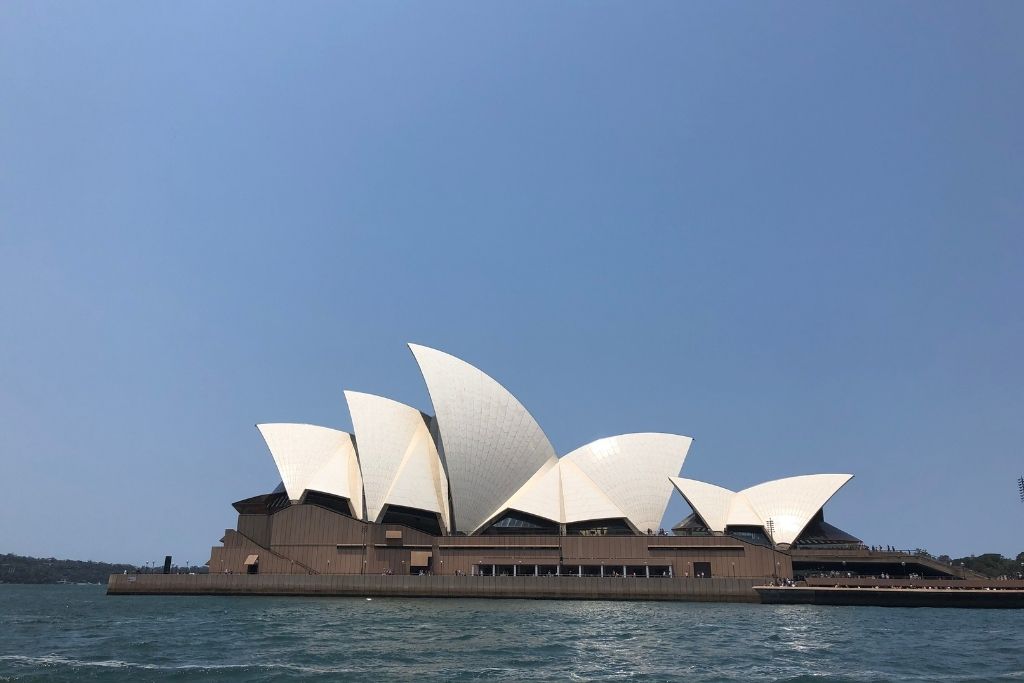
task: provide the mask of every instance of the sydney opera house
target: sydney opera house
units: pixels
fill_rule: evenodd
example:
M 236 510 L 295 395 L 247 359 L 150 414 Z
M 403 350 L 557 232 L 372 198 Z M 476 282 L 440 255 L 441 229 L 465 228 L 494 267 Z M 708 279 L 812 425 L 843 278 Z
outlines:
M 800 562 L 832 566 L 829 554 L 864 548 L 858 539 L 824 521 L 823 505 L 852 478 L 850 474 L 815 474 L 779 479 L 738 491 L 680 476 L 692 441 L 688 436 L 665 433 L 632 433 L 602 438 L 559 456 L 535 419 L 511 393 L 484 372 L 452 355 L 425 346 L 409 345 L 427 386 L 434 415 L 377 395 L 345 391 L 354 433 L 308 424 L 258 424 L 282 481 L 273 491 L 235 502 L 239 522 L 212 551 L 209 572 L 233 574 L 335 574 L 509 576 L 767 577 L 791 575 Z M 683 496 L 693 513 L 667 531 L 662 524 L 672 495 Z

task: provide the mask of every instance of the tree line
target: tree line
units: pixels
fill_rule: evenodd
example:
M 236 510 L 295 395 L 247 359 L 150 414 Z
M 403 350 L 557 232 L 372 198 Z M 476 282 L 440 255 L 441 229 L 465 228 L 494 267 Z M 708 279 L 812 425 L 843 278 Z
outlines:
M 947 554 L 935 558 L 942 562 L 950 563 L 955 567 L 963 566 L 967 569 L 975 571 L 991 578 L 1007 578 L 1011 579 L 1024 578 L 1024 552 L 1020 552 L 1014 559 L 1005 557 L 998 553 L 986 553 L 981 555 L 958 558 L 950 558 Z
M 0 555 L 0 583 L 44 584 L 64 582 L 71 583 L 106 583 L 110 574 L 145 572 L 148 568 L 127 564 L 116 564 L 101 562 L 48 558 L 39 558 L 9 554 Z M 198 573 L 206 573 L 207 567 L 173 567 L 171 571 L 178 572 L 192 571 Z M 161 567 L 155 571 L 163 571 Z

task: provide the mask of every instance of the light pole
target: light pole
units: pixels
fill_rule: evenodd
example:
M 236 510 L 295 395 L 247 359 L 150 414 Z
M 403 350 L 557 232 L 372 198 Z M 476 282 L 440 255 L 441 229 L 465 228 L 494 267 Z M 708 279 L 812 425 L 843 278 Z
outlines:
M 778 567 L 779 563 L 776 559 L 776 545 L 774 539 L 774 535 L 775 527 L 773 519 L 770 518 L 766 521 L 765 528 L 768 533 L 772 551 L 772 560 L 774 563 L 772 580 L 778 579 Z

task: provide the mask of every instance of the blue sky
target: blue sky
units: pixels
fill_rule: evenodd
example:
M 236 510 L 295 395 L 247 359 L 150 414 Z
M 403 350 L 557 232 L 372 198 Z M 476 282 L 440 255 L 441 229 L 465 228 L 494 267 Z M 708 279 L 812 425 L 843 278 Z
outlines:
M 0 480 L 5 485 L 0 551 L 143 563 L 165 555 L 202 562 L 235 517 L 229 503 L 275 486 L 275 468 L 253 425 L 264 421 L 302 421 L 349 429 L 342 389 L 381 393 L 430 411 L 429 400 L 405 341 L 435 346 L 471 361 L 507 386 L 533 412 L 561 454 L 596 438 L 631 431 L 671 431 L 695 437 L 683 474 L 734 488 L 793 474 L 850 471 L 857 476 L 827 507 L 827 519 L 867 541 L 955 554 L 1024 551 L 1016 477 L 1024 473 L 1024 307 L 1024 41 L 1019 40 L 1024 4 L 1008 2 L 794 3 L 80 3 L 0 2 Z M 686 514 L 676 495 L 665 523 Z

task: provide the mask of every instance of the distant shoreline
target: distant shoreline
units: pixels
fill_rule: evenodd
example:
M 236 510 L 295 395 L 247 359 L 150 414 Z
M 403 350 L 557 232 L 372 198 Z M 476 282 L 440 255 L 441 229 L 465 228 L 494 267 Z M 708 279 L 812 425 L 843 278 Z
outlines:
M 142 567 L 124 563 L 112 563 L 51 558 L 40 558 L 10 554 L 0 555 L 0 584 L 106 584 L 109 576 L 113 574 L 159 573 L 162 568 Z M 193 566 L 189 568 L 172 566 L 172 573 L 205 573 L 208 568 Z

